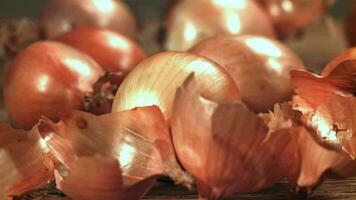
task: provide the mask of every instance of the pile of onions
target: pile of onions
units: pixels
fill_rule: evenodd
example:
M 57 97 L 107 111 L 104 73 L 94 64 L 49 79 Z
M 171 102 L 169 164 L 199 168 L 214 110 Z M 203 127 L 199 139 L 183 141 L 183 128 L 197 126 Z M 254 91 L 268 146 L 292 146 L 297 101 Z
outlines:
M 137 26 L 134 17 L 126 6 L 121 1 L 111 0 L 48 0 L 43 9 L 40 18 L 40 23 L 46 38 L 52 39 L 72 30 L 81 27 L 96 27 L 103 28 L 119 32 L 129 37 L 134 38 L 137 32 Z

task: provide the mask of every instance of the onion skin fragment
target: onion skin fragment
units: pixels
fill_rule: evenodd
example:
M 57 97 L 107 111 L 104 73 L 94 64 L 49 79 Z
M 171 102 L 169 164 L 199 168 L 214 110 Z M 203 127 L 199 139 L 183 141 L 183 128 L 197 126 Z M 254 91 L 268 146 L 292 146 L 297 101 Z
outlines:
M 243 101 L 253 110 L 257 112 L 265 112 L 273 108 L 276 103 L 292 99 L 293 91 L 289 74 L 291 70 L 304 70 L 304 64 L 296 54 L 283 44 L 275 40 L 257 36 L 215 36 L 199 43 L 189 51 L 210 59 L 216 62 L 228 72 L 234 80 L 238 87 Z
M 0 200 L 4 200 L 8 199 L 8 197 L 7 188 L 12 185 L 17 181 L 21 179 L 21 176 L 11 158 L 6 151 L 0 150 L 0 167 L 1 165 L 0 176 L 2 177 L 0 181 Z
M 343 52 L 338 56 L 329 62 L 322 72 L 322 76 L 332 76 L 349 75 L 353 73 L 356 73 L 356 46 L 352 48 L 348 49 Z
M 28 191 L 40 188 L 48 183 L 53 177 L 53 169 L 54 167 L 47 148 L 39 133 L 35 127 L 29 131 L 13 129 L 7 124 L 2 123 L 0 126 L 0 152 L 2 153 L 0 156 L 0 163 L 6 166 L 1 165 L 0 170 L 0 174 L 6 173 L 4 181 L 8 181 L 5 186 L 1 185 L 0 190 L 5 188 L 5 193 L 9 196 L 13 196 L 20 195 Z M 10 165 L 15 167 L 8 171 Z M 5 184 L 2 181 L 1 184 Z M 9 161 L 5 163 L 6 160 Z
M 88 195 L 81 197 L 95 200 L 101 197 L 117 197 L 115 199 L 125 199 L 125 197 L 132 195 L 132 199 L 138 199 L 144 195 L 153 185 L 158 176 L 162 175 L 166 175 L 170 176 L 178 182 L 187 185 L 191 184 L 190 178 L 181 168 L 176 160 L 167 124 L 162 114 L 156 106 L 150 107 L 138 108 L 117 113 L 113 113 L 97 116 L 87 113 L 76 111 L 62 115 L 62 121 L 57 124 L 45 119 L 42 122 L 42 133 L 47 140 L 51 150 L 58 160 L 68 167 L 69 172 L 69 176 L 57 176 L 57 184 L 65 193 L 72 194 L 71 198 L 82 195 Z M 96 163 L 97 167 L 107 171 L 101 176 L 94 175 L 90 176 L 86 173 L 81 172 L 87 162 Z M 78 178 L 84 175 L 89 176 L 85 178 L 98 190 L 90 192 L 88 187 L 78 182 Z M 122 183 L 114 182 L 112 177 L 121 177 Z M 82 193 L 79 189 L 75 190 L 74 186 L 83 187 L 87 191 Z M 111 183 L 102 188 L 99 183 L 102 182 Z M 87 170 L 96 171 L 95 167 Z M 116 171 L 116 175 L 109 175 Z M 89 194 L 94 194 L 91 199 Z M 112 192 L 106 193 L 106 189 Z M 96 194 L 98 198 L 94 198 Z
M 186 81 L 183 86 L 178 89 L 174 104 L 172 117 L 171 121 L 172 125 L 172 136 L 177 155 L 184 168 L 193 175 L 197 183 L 200 195 L 200 199 L 205 199 L 214 200 L 220 197 L 236 193 L 250 192 L 269 187 L 276 183 L 283 177 L 285 172 L 279 169 L 279 164 L 280 154 L 286 146 L 288 142 L 288 132 L 280 131 L 269 134 L 267 125 L 255 114 L 248 110 L 246 106 L 239 102 L 233 103 L 219 104 L 204 98 L 199 95 L 199 89 L 192 75 Z
M 59 37 L 57 40 L 61 42 L 69 45 L 87 54 L 91 57 L 102 67 L 104 71 L 119 72 L 123 73 L 123 77 L 129 72 L 142 60 L 146 57 L 145 53 L 137 43 L 129 38 L 119 33 L 114 32 L 109 30 L 96 28 L 79 28 L 81 29 L 76 29 Z
M 84 27 L 93 27 L 104 28 L 121 33 L 129 37 L 134 38 L 137 33 L 137 26 L 134 17 L 124 3 L 120 1 L 110 0 L 48 0 L 43 8 L 41 15 L 39 19 L 41 25 L 46 38 L 49 39 L 53 39 L 65 33 L 77 28 Z
M 5 75 L 4 82 L 4 102 L 11 120 L 17 128 L 30 129 L 40 120 L 41 116 L 45 116 L 53 120 L 58 120 L 58 113 L 64 111 L 74 109 L 81 109 L 85 95 L 93 91 L 93 85 L 103 73 L 99 65 L 93 59 L 71 47 L 57 42 L 47 41 L 43 42 L 36 42 L 22 51 L 11 63 Z
M 272 22 L 267 13 L 255 2 L 251 0 L 228 1 L 224 0 L 180 0 L 173 4 L 169 12 L 167 22 L 167 32 L 165 44 L 165 49 L 173 51 L 186 51 L 200 41 L 209 37 L 220 34 L 248 34 L 261 35 L 273 38 L 275 34 Z
M 201 92 L 204 97 L 220 102 L 224 102 L 240 100 L 239 91 L 231 77 L 217 64 L 207 59 L 190 53 L 164 52 L 148 58 L 135 67 L 122 83 L 115 96 L 112 108 L 113 113 L 138 107 L 155 105 L 159 107 L 167 120 L 170 120 L 172 106 L 176 90 L 192 72 L 194 72 Z

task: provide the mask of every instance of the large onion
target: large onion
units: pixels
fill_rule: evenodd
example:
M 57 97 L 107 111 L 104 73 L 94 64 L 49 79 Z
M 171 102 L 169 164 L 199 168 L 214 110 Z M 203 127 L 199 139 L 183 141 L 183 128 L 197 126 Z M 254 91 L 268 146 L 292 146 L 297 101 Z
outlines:
M 190 48 L 199 41 L 216 34 L 256 34 L 270 37 L 274 37 L 274 32 L 272 22 L 269 17 L 254 1 L 250 0 L 179 0 L 172 8 L 168 17 L 167 26 L 167 33 L 165 45 L 166 49 L 171 50 L 186 50 Z
M 94 28 L 79 28 L 81 29 L 76 29 L 68 33 L 61 36 L 58 40 L 69 45 L 74 47 L 79 50 L 87 54 L 91 57 L 106 71 L 120 72 L 125 75 L 137 64 L 146 57 L 144 51 L 140 47 L 140 46 L 130 39 L 118 33 L 111 31 L 102 29 Z
M 68 32 L 73 29 L 81 27 L 98 27 L 110 29 L 124 34 L 130 37 L 135 37 L 137 30 L 135 19 L 126 6 L 121 1 L 111 0 L 48 0 L 44 7 L 40 19 L 42 27 L 43 25 L 44 32 L 47 38 L 55 38 L 64 33 Z
M 203 41 L 195 46 L 190 51 L 197 54 L 211 59 L 227 70 L 234 80 L 239 88 L 243 100 L 252 109 L 256 111 L 266 111 L 273 108 L 275 103 L 291 99 L 293 92 L 291 85 L 289 71 L 295 69 L 304 70 L 304 65 L 297 55 L 291 51 L 288 47 L 275 40 L 257 36 L 217 36 Z
M 240 99 L 238 89 L 229 75 L 215 63 L 207 59 L 188 53 L 165 52 L 158 54 L 147 59 L 142 62 L 137 66 L 133 70 L 122 83 L 114 99 L 112 110 L 116 112 L 144 106 L 157 105 L 162 111 L 166 119 L 170 119 L 173 100 L 176 90 L 190 74 L 194 72 L 202 94 L 206 97 L 221 102 Z
M 276 28 L 278 33 L 282 36 L 284 36 L 290 33 L 302 28 L 317 19 L 325 12 L 326 8 L 324 4 L 324 0 L 311 0 L 313 1 L 307 0 L 258 0 L 261 4 L 267 11 L 271 17 Z
M 37 42 L 25 49 L 14 59 L 5 75 L 4 88 L 4 96 L 6 108 L 9 113 L 11 119 L 17 127 L 29 129 L 38 122 L 38 119 L 43 115 L 55 120 L 58 113 L 69 109 L 80 109 L 82 105 L 84 96 L 92 90 L 94 84 L 102 74 L 102 71 L 96 62 L 86 55 L 64 44 L 53 42 Z

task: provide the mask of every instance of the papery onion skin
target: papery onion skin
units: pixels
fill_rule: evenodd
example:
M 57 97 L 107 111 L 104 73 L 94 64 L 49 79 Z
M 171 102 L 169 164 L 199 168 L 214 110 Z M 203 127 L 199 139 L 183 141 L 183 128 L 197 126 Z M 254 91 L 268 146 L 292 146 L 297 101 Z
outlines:
M 47 41 L 45 42 L 37 42 L 22 51 L 12 62 L 5 75 L 4 86 L 4 99 L 6 107 L 11 119 L 15 126 L 20 128 L 29 129 L 37 122 L 42 115 L 55 120 L 58 113 L 69 109 L 79 109 L 81 108 L 84 95 L 92 91 L 92 86 L 102 74 L 103 72 L 96 62 L 86 55 L 66 45 L 60 43 Z
M 288 133 L 284 132 L 276 132 L 269 134 L 267 125 L 254 113 L 248 110 L 246 106 L 241 103 L 232 103 L 220 104 L 207 100 L 200 96 L 196 84 L 191 77 L 185 83 L 177 92 L 171 121 L 172 125 L 172 136 L 178 158 L 186 170 L 192 173 L 197 182 L 200 195 L 200 199 L 216 200 L 220 197 L 235 193 L 250 192 L 268 187 L 276 183 L 284 176 L 284 172 L 278 168 L 278 164 L 280 157 L 280 152 L 285 148 L 288 141 Z
M 348 49 L 343 52 L 339 55 L 330 61 L 324 69 L 323 68 L 322 76 L 332 76 L 349 75 L 352 73 L 356 73 L 356 46 L 352 48 Z M 348 61 L 347 65 L 344 65 L 346 64 L 340 65 L 345 62 Z
M 180 86 L 189 75 L 194 72 L 198 83 L 200 87 L 200 91 L 206 98 L 215 100 L 219 102 L 224 102 L 236 100 L 240 100 L 239 91 L 232 79 L 225 71 L 215 63 L 207 59 L 190 53 L 165 52 L 153 56 L 145 60 L 135 67 L 123 82 L 115 96 L 112 108 L 112 112 L 117 112 L 143 106 L 157 105 L 161 110 L 168 121 L 170 119 L 172 106 L 176 89 Z
M 354 4 L 348 15 L 346 22 L 346 32 L 351 46 L 355 46 L 356 44 L 356 27 L 355 23 L 356 17 L 356 5 L 354 2 Z
M 129 38 L 119 33 L 108 30 L 95 28 L 79 28 L 81 29 L 76 29 L 59 37 L 58 41 L 69 45 L 87 54 L 97 62 L 105 71 L 120 72 L 125 75 L 142 60 L 146 57 L 145 53 L 137 43 Z
M 307 0 L 257 0 L 266 10 L 269 14 L 275 26 L 277 32 L 281 38 L 300 29 L 315 21 L 325 12 L 326 8 L 324 0 L 311 0 L 313 1 Z
M 199 43 L 189 51 L 208 58 L 216 62 L 228 72 L 234 80 L 238 87 L 243 101 L 254 111 L 263 112 L 273 108 L 274 104 L 280 102 L 291 99 L 293 92 L 290 81 L 290 70 L 304 70 L 304 65 L 298 56 L 287 47 L 278 41 L 258 36 L 215 36 Z
M 105 28 L 119 32 L 129 37 L 134 38 L 137 32 L 136 22 L 134 17 L 123 2 L 114 0 L 48 0 L 43 9 L 40 18 L 40 23 L 43 29 L 46 38 L 53 39 L 73 29 L 81 27 L 96 27 Z
M 242 0 L 236 1 L 230 0 L 226 1 L 222 0 L 181 0 L 176 2 L 168 15 L 167 26 L 167 32 L 165 44 L 165 48 L 168 50 L 175 50 L 184 51 L 190 48 L 198 42 L 211 36 L 218 34 L 250 34 L 263 35 L 269 37 L 274 37 L 275 35 L 271 19 L 269 17 L 253 0 Z

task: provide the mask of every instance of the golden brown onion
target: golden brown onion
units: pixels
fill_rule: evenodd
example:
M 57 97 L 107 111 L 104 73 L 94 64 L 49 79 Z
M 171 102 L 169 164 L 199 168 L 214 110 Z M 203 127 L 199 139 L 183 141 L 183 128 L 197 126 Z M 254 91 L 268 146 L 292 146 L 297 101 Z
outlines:
M 5 190 L 6 194 L 10 196 L 19 195 L 30 190 L 37 189 L 47 184 L 53 178 L 53 164 L 48 153 L 48 150 L 46 145 L 35 128 L 29 131 L 27 131 L 12 129 L 8 124 L 0 124 L 0 173 L 6 177 L 2 177 L 0 183 L 0 190 Z M 0 198 L 3 193 L 1 193 Z
M 176 160 L 174 151 L 167 125 L 161 111 L 156 107 L 145 107 L 116 113 L 112 113 L 99 116 L 77 111 L 64 115 L 61 122 L 56 125 L 48 120 L 44 120 L 42 124 L 42 130 L 48 130 L 43 132 L 51 150 L 58 160 L 68 167 L 69 171 L 69 176 L 62 175 L 57 177 L 57 181 L 58 187 L 73 198 L 86 199 L 98 199 L 98 197 L 113 199 L 126 199 L 125 197 L 132 196 L 128 199 L 138 199 L 144 195 L 153 185 L 156 178 L 160 175 L 169 175 L 178 182 L 189 184 L 190 179 L 181 169 Z M 86 167 L 89 163 L 93 167 Z M 102 172 L 98 174 L 94 171 Z
M 199 190 L 200 199 L 205 199 L 214 200 L 220 197 L 235 193 L 250 192 L 271 186 L 282 178 L 285 172 L 279 168 L 279 163 L 281 156 L 280 152 L 284 149 L 289 141 L 288 136 L 288 132 L 283 131 L 284 127 L 279 130 L 278 126 L 270 133 L 267 126 L 260 118 L 240 102 L 233 103 L 219 104 L 206 99 L 199 95 L 199 87 L 191 76 L 182 87 L 178 89 L 174 104 L 171 122 L 172 124 L 172 136 L 177 155 L 184 168 L 194 176 Z
M 311 0 L 313 1 L 307 0 L 257 0 L 266 10 L 269 14 L 275 26 L 276 30 L 280 36 L 285 36 L 298 30 L 318 19 L 326 10 L 326 6 L 323 0 Z
M 97 27 L 104 28 L 116 31 L 133 38 L 136 35 L 137 31 L 136 23 L 134 17 L 123 2 L 114 0 L 48 0 L 43 9 L 40 18 L 40 22 L 43 27 L 46 38 L 52 39 L 57 37 L 76 28 L 83 27 Z
M 195 72 L 197 82 L 204 97 L 220 102 L 223 102 L 240 99 L 238 89 L 229 75 L 215 63 L 209 60 L 190 53 L 164 52 L 151 57 L 145 60 L 135 67 L 122 83 L 115 97 L 113 104 L 112 111 L 116 112 L 144 106 L 156 105 L 161 109 L 166 119 L 170 119 L 173 100 L 176 90 L 191 73 Z
M 171 10 L 167 22 L 167 34 L 165 44 L 165 48 L 169 50 L 178 50 L 182 51 L 190 48 L 195 44 L 200 41 L 216 34 L 256 34 L 271 37 L 275 36 L 272 23 L 269 17 L 254 1 L 250 0 L 179 0 Z
M 257 36 L 217 36 L 203 41 L 195 46 L 190 51 L 197 54 L 211 59 L 227 70 L 234 80 L 240 91 L 242 99 L 252 110 L 262 112 L 272 109 L 275 103 L 291 99 L 293 92 L 290 81 L 290 70 L 304 70 L 304 65 L 297 55 L 284 45 L 275 40 Z

